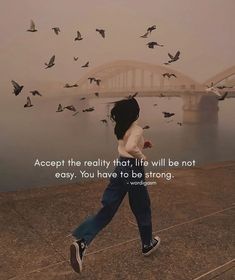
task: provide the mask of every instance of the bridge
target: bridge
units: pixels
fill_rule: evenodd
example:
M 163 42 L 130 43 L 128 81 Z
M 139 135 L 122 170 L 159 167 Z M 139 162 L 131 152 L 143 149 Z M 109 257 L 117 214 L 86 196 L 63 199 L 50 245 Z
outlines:
M 206 87 L 206 85 L 210 85 L 212 83 L 215 85 L 221 83 L 221 82 L 225 82 L 225 83 L 229 81 L 229 78 L 233 77 L 235 74 L 235 66 L 233 66 L 219 73 L 207 80 L 204 84 Z
M 97 67 L 93 68 L 89 71 L 78 81 L 79 86 L 78 91 L 83 94 L 98 92 L 102 94 L 107 94 L 111 96 L 116 95 L 120 95 L 138 91 L 140 95 L 147 96 L 155 96 L 161 93 L 167 93 L 167 95 L 180 95 L 185 92 L 194 92 L 201 93 L 205 91 L 205 86 L 213 82 L 215 86 L 225 80 L 227 80 L 235 74 L 235 66 L 232 67 L 216 75 L 202 84 L 196 81 L 190 77 L 182 73 L 167 66 L 156 65 L 149 63 L 130 60 L 118 60 L 113 62 L 107 63 Z M 94 77 L 101 80 L 100 86 L 93 82 L 91 84 L 88 77 Z M 165 73 L 175 74 L 176 78 L 173 76 L 169 78 L 162 75 Z M 230 89 L 230 91 L 234 91 L 234 89 Z
M 204 83 L 199 83 L 190 77 L 178 71 L 165 66 L 156 65 L 149 63 L 127 60 L 119 60 L 93 68 L 84 75 L 78 82 L 79 86 L 77 91 L 82 94 L 94 94 L 95 92 L 99 92 L 100 96 L 111 96 L 125 96 L 138 91 L 139 96 L 180 96 L 183 100 L 183 123 L 197 123 L 210 120 L 213 122 L 217 122 L 218 118 L 218 101 L 214 93 L 205 93 L 205 87 L 213 82 L 214 85 L 220 84 L 221 86 L 223 81 L 227 82 L 235 73 L 235 66 L 232 67 L 216 75 Z M 101 80 L 100 86 L 94 82 L 90 83 L 89 78 L 94 77 Z M 162 75 L 165 73 L 170 73 L 175 75 L 176 77 L 167 78 Z M 235 88 L 224 89 L 225 90 L 235 94 Z
M 142 95 L 146 96 L 164 92 L 171 93 L 194 91 L 200 91 L 204 89 L 204 86 L 186 75 L 180 72 L 165 66 L 161 66 L 148 63 L 128 60 L 119 60 L 96 67 L 92 69 L 78 81 L 79 85 L 79 92 L 84 93 L 93 93 L 97 91 L 104 94 L 106 93 L 111 95 L 116 94 L 129 93 L 134 91 L 138 91 Z M 95 83 L 91 83 L 88 79 L 90 77 L 94 77 L 102 80 L 99 86 Z M 177 77 L 164 77 L 163 74 L 168 72 L 175 75 Z

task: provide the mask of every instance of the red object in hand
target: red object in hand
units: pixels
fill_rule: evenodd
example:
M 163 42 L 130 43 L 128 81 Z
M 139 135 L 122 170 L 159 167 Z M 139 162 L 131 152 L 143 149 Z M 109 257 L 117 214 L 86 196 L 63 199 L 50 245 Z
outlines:
M 147 148 L 151 148 L 152 146 L 151 142 L 149 141 L 145 141 L 144 143 L 144 147 L 142 148 L 146 149 Z

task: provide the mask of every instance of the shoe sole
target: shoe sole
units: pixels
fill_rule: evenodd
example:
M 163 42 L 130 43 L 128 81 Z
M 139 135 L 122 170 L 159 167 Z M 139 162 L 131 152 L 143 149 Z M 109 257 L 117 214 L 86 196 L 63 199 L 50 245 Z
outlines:
M 79 247 L 77 243 L 73 243 L 70 247 L 70 263 L 73 269 L 76 273 L 81 273 L 82 269 L 82 261 L 80 257 L 80 251 Z
M 154 252 L 159 246 L 161 241 L 162 240 L 158 237 L 156 240 L 158 241 L 157 245 L 150 250 L 149 252 L 145 253 L 143 253 L 144 256 L 148 256 Z

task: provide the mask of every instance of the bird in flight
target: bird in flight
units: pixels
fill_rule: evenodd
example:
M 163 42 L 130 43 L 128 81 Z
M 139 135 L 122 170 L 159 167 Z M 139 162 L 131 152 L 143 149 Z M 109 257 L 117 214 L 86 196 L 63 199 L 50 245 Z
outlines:
M 73 116 L 75 116 L 80 112 L 78 111 L 74 113 Z
M 84 68 L 89 66 L 89 61 L 87 62 L 83 65 L 80 67 Z
M 94 92 L 95 96 L 99 97 L 99 92 L 95 92 L 95 94 Z
M 138 94 L 138 92 L 136 92 L 132 95 L 130 95 L 125 98 L 130 99 L 131 99 L 136 97 Z
M 217 95 L 218 97 L 222 97 L 222 95 L 219 89 L 213 86 L 213 84 L 212 82 L 210 88 L 208 85 L 207 88 L 205 90 L 207 91 L 205 92 L 213 93 Z
M 84 109 L 83 112 L 89 112 L 94 111 L 94 107 L 89 107 L 91 108 Z
M 95 79 L 96 84 L 99 86 L 101 82 L 101 79 Z
M 59 27 L 53 27 L 52 30 L 56 33 L 54 34 L 59 35 L 60 29 Z
M 175 113 L 165 112 L 161 112 L 164 114 L 164 118 L 168 118 L 175 115 Z
M 166 77 L 170 78 L 173 77 L 177 78 L 175 74 L 174 73 L 170 73 L 166 72 L 167 73 L 163 73 L 162 76 L 165 78 Z
M 107 124 L 108 123 L 106 119 L 102 119 L 101 122 Z
M 62 112 L 63 110 L 63 108 L 61 104 L 59 104 L 56 112 Z
M 76 41 L 79 41 L 83 39 L 80 32 L 78 30 L 77 32 L 77 38 L 76 36 L 74 40 Z
M 50 59 L 49 63 L 45 63 L 45 64 L 47 67 L 45 69 L 53 67 L 55 65 L 54 61 L 55 63 L 55 55 L 53 55 Z
M 148 35 L 151 34 L 147 31 L 146 33 L 139 37 L 142 38 L 148 38 Z
M 170 63 L 174 62 L 178 60 L 180 55 L 180 51 L 177 51 L 175 55 L 173 56 L 172 54 L 168 53 L 168 55 L 170 58 L 171 59 L 167 62 Z
M 150 42 L 146 44 L 148 47 L 152 49 L 156 46 L 158 46 L 163 47 L 164 45 L 159 44 L 156 42 Z
M 95 79 L 94 77 L 88 77 L 88 80 L 90 81 L 90 85 Z
M 64 87 L 65 88 L 69 88 L 78 87 L 78 84 L 74 83 L 76 84 L 71 85 L 70 86 L 67 82 Z
M 21 86 L 16 82 L 13 80 L 11 81 L 14 88 L 13 93 L 14 95 L 15 93 L 15 96 L 19 95 L 19 94 L 22 90 L 24 86 L 23 85 Z
M 33 20 L 31 20 L 30 23 L 30 28 L 26 31 L 31 32 L 35 32 L 38 30 L 35 28 L 35 24 Z
M 89 77 L 88 80 L 90 81 L 90 85 L 93 81 L 96 82 L 96 83 L 99 87 L 101 80 L 102 79 L 97 79 L 94 77 Z
M 218 99 L 217 97 L 218 101 L 222 101 L 225 100 L 225 99 L 228 94 L 228 92 L 226 92 L 220 97 Z
M 154 26 L 148 27 L 147 32 L 149 32 L 151 34 L 152 31 L 156 29 L 156 25 L 152 25 Z
M 96 31 L 103 37 L 101 38 L 105 38 L 105 30 L 103 29 L 96 29 Z
M 218 89 L 233 88 L 233 86 L 227 86 L 223 85 L 221 86 L 217 86 Z
M 30 97 L 27 97 L 27 103 L 23 106 L 26 107 L 31 107 L 34 105 L 32 105 Z
M 85 100 L 87 98 L 85 97 L 81 97 L 80 100 Z
M 144 129 L 149 129 L 151 127 L 147 125 L 142 128 Z
M 78 60 L 78 57 L 75 57 L 73 58 L 75 62 L 76 61 Z
M 176 123 L 180 126 L 182 126 L 182 122 L 178 122 Z
M 36 90 L 31 91 L 29 92 L 32 93 L 33 96 L 39 95 L 37 96 L 41 96 L 43 95 Z
M 75 107 L 73 105 L 69 105 L 67 106 L 66 106 L 62 109 L 67 109 L 71 111 L 76 112 L 77 111 Z

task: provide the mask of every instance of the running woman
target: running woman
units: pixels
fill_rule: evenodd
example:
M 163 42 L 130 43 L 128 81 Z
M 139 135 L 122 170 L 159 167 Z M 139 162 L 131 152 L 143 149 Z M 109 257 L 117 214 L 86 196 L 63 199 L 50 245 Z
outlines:
M 143 133 L 143 129 L 138 125 L 137 120 L 139 116 L 140 108 L 135 98 L 130 98 L 115 102 L 114 106 L 111 111 L 111 118 L 115 123 L 114 132 L 118 140 L 119 165 L 116 166 L 114 172 L 117 176 L 111 177 L 110 181 L 103 194 L 102 201 L 102 208 L 98 211 L 96 215 L 89 217 L 74 230 L 72 235 L 76 240 L 70 247 L 70 262 L 72 267 L 75 272 L 80 273 L 82 270 L 83 257 L 87 248 L 95 237 L 112 219 L 119 207 L 127 192 L 128 194 L 130 207 L 136 219 L 142 244 L 142 254 L 146 256 L 150 255 L 160 245 L 160 237 L 152 237 L 152 228 L 150 200 L 145 183 L 145 175 L 143 165 L 136 164 L 136 160 L 146 160 L 146 156 L 142 152 L 143 148 L 153 147 L 149 141 L 144 142 Z M 141 178 L 133 178 L 132 173 L 142 173 Z M 127 178 L 122 176 L 123 172 L 128 174 Z

